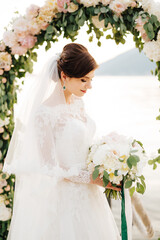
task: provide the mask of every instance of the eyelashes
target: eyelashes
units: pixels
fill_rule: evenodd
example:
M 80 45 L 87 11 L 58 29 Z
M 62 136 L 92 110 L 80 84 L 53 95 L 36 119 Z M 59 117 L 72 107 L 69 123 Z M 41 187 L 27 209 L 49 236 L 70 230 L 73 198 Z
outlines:
M 81 80 L 82 82 L 86 82 L 86 80 L 82 79 Z
M 86 80 L 82 79 L 80 80 L 83 82 L 88 82 Z M 91 81 L 93 80 L 92 78 Z

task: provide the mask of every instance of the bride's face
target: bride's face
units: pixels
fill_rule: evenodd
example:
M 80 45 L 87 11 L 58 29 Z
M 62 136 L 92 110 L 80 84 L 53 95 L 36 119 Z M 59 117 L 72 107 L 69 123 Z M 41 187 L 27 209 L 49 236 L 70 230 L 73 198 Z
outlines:
M 94 71 L 96 70 L 93 70 L 91 71 L 83 77 L 79 78 L 75 78 L 73 77 L 71 78 L 66 76 L 62 70 L 61 75 L 62 85 L 64 85 L 64 81 L 65 81 L 65 85 L 66 89 L 65 92 L 67 92 L 69 94 L 73 94 L 80 97 L 81 96 L 83 96 L 87 91 L 87 90 L 92 88 L 91 81 L 92 83 L 92 79 L 94 76 Z

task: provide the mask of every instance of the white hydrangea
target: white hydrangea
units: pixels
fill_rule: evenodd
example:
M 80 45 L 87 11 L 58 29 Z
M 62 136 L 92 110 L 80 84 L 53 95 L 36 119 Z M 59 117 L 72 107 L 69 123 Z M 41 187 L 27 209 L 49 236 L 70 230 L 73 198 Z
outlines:
M 100 1 L 101 0 L 99 0 L 79 0 L 79 3 L 84 5 L 86 7 L 94 6 L 95 8 L 96 4 L 97 6 Z
M 154 62 L 160 61 L 160 41 L 156 41 L 153 40 L 153 41 L 146 42 L 145 41 L 144 46 L 143 50 L 146 55 L 149 59 L 156 61 Z
M 7 208 L 5 204 L 5 197 L 4 196 L 0 196 L 0 220 L 2 221 L 6 221 L 10 219 L 11 217 L 11 208 Z

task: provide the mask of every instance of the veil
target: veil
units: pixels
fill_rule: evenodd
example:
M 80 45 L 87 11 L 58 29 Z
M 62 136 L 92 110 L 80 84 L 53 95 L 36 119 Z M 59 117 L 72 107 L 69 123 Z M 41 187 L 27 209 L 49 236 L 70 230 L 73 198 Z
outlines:
M 41 106 L 47 100 L 51 107 L 60 104 L 66 104 L 66 102 L 62 86 L 58 74 L 57 61 L 60 57 L 61 53 L 57 53 L 47 61 L 42 69 L 37 76 L 33 78 L 30 88 L 22 93 L 22 100 L 18 109 L 15 120 L 15 127 L 12 135 L 2 171 L 11 174 L 36 173 L 40 173 L 45 174 L 45 167 L 43 168 L 40 163 L 40 159 L 38 147 L 37 145 L 34 121 L 34 117 L 36 113 Z

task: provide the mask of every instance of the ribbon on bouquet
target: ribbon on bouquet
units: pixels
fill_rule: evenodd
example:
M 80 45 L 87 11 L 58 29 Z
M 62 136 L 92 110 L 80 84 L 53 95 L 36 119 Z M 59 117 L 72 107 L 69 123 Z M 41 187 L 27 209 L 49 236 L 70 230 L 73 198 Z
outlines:
M 122 198 L 121 203 L 121 236 L 122 240 L 128 240 L 127 228 L 127 224 L 125 212 L 125 203 L 124 188 L 124 183 L 122 180 L 122 185 L 121 194 Z

